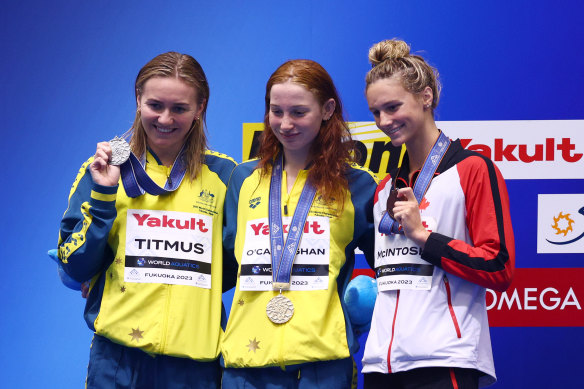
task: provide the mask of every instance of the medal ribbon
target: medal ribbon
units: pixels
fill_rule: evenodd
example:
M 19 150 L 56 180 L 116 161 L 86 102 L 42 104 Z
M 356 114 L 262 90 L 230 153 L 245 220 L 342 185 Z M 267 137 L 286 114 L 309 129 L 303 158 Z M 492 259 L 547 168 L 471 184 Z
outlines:
M 450 145 L 451 142 L 449 138 L 441 131 L 439 136 L 428 155 L 422 168 L 416 180 L 413 190 L 416 200 L 420 203 L 429 186 L 438 166 Z M 389 234 L 404 234 L 403 230 L 399 230 L 399 223 L 390 217 L 386 211 L 381 220 L 378 229 L 379 233 Z M 399 177 L 395 177 L 392 182 L 394 182 Z
M 173 164 L 170 174 L 164 188 L 161 187 L 152 180 L 145 171 L 146 159 L 145 155 L 139 160 L 134 153 L 131 153 L 127 161 L 120 165 L 121 175 L 124 188 L 128 197 L 134 198 L 147 193 L 158 196 L 171 193 L 179 187 L 186 173 L 186 167 L 184 159 L 184 144 Z
M 310 208 L 316 193 L 316 188 L 308 182 L 305 183 L 292 219 L 286 240 L 284 243 L 281 207 L 281 190 L 283 163 L 281 153 L 277 158 L 273 167 L 271 176 L 269 200 L 269 216 L 273 287 L 277 289 L 289 288 L 293 264 Z

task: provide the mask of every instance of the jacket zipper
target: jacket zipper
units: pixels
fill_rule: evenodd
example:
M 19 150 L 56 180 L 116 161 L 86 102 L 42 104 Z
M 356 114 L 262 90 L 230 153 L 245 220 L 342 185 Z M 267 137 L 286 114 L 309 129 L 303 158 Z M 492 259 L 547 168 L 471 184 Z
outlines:
M 162 328 L 161 335 L 160 351 L 162 355 L 165 353 L 168 324 L 170 308 L 171 299 L 172 285 L 166 285 L 166 300 L 165 309 Z
M 399 301 L 400 294 L 400 290 L 397 290 L 396 303 L 393 320 L 392 323 L 392 327 L 391 338 L 388 350 L 387 359 L 387 361 L 388 373 L 392 373 L 390 360 L 391 356 L 391 353 L 392 345 L 394 338 L 395 324 L 396 320 Z
M 458 338 L 461 338 L 461 331 L 452 305 L 451 296 L 451 291 L 448 279 L 445 274 L 443 277 L 443 281 L 446 289 L 448 306 L 450 313 Z

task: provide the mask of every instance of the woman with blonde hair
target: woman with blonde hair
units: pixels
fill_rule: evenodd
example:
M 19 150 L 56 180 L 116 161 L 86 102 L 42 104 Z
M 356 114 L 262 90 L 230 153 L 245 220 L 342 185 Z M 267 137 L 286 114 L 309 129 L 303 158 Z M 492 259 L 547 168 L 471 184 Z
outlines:
M 436 125 L 433 113 L 438 104 L 440 89 L 436 71 L 421 56 L 410 54 L 410 47 L 401 40 L 386 40 L 370 48 L 369 57 L 373 67 L 366 76 L 366 98 L 377 125 L 390 139 L 394 146 L 405 145 L 407 151 L 400 166 L 392 171 L 379 185 L 376 192 L 374 210 L 375 228 L 375 268 L 378 286 L 378 294 L 363 359 L 364 387 L 373 388 L 474 388 L 491 384 L 496 380 L 491 347 L 485 298 L 486 288 L 503 291 L 510 285 L 514 269 L 514 240 L 509 211 L 509 202 L 504 180 L 496 166 L 488 159 L 477 153 L 463 149 L 459 140 L 451 141 Z
M 358 346 L 342 297 L 354 267 L 354 251 L 358 246 L 372 261 L 373 237 L 372 202 L 377 180 L 371 172 L 353 163 L 355 155 L 348 127 L 344 120 L 341 102 L 330 75 L 318 63 L 308 60 L 292 60 L 283 64 L 271 75 L 266 86 L 264 126 L 258 158 L 241 164 L 233 172 L 226 197 L 224 243 L 231 257 L 237 261 L 239 272 L 231 310 L 222 346 L 225 365 L 223 388 L 350 388 L 354 383 L 355 375 L 353 355 Z
M 169 51 L 155 57 L 140 70 L 135 82 L 136 116 L 129 134 L 129 145 L 119 138 L 98 143 L 95 154 L 81 168 L 70 192 L 68 208 L 63 217 L 59 237 L 59 257 L 67 274 L 78 281 L 91 280 L 85 311 L 85 321 L 95 334 L 92 342 L 86 388 L 211 388 L 220 386 L 221 370 L 218 359 L 222 314 L 222 236 L 223 204 L 228 180 L 235 162 L 227 156 L 208 150 L 205 132 L 205 116 L 209 98 L 209 87 L 203 69 L 192 56 Z

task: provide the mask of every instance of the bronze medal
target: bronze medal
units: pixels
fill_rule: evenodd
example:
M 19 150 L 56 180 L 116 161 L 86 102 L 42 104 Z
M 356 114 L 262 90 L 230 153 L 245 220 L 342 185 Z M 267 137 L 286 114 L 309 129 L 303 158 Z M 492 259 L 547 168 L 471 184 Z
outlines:
M 386 207 L 386 211 L 391 218 L 395 220 L 393 210 L 395 206 L 395 203 L 398 199 L 398 190 L 395 188 L 393 188 L 390 193 L 387 200 Z

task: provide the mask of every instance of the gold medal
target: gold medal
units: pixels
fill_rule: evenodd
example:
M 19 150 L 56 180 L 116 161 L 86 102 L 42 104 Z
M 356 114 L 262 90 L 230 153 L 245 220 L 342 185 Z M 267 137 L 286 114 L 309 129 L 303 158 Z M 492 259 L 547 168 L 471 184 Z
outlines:
M 279 294 L 271 299 L 268 303 L 266 307 L 266 313 L 268 317 L 273 323 L 278 324 L 282 324 L 288 322 L 292 317 L 294 313 L 294 308 L 293 304 L 291 300 L 281 294 Z

